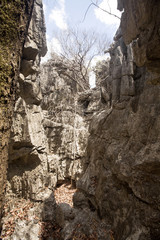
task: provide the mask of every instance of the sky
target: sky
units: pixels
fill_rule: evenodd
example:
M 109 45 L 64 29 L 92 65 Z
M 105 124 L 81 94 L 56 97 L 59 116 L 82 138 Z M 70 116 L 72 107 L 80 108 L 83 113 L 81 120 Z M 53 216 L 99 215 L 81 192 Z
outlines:
M 60 53 L 61 51 L 60 43 L 58 41 L 55 33 L 59 31 L 66 31 L 69 27 L 74 28 L 79 28 L 83 30 L 88 30 L 93 29 L 100 34 L 106 34 L 108 41 L 112 42 L 114 36 L 119 25 L 120 21 L 119 19 L 110 15 L 105 12 L 94 6 L 90 6 L 92 0 L 43 0 L 43 5 L 45 17 L 48 52 L 44 58 L 42 58 L 42 63 L 47 61 L 50 57 L 51 50 L 57 52 L 55 53 Z M 120 17 L 121 13 L 117 9 L 117 0 L 93 0 L 99 7 L 112 13 Z M 97 58 L 98 61 L 102 57 Z

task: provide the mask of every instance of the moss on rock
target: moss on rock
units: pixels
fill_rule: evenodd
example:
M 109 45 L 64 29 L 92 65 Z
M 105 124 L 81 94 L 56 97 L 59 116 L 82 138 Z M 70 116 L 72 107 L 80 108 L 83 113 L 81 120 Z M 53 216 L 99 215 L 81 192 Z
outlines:
M 7 99 L 9 96 L 10 89 L 13 75 L 13 65 L 17 65 L 16 61 L 18 53 L 14 50 L 17 49 L 18 51 L 17 45 L 20 38 L 21 30 L 24 32 L 24 29 L 21 29 L 20 23 L 21 22 L 25 12 L 24 3 L 24 1 L 18 0 L 2 0 L 0 8 L 0 20 L 1 24 L 0 33 L 0 103 L 4 103 L 5 104 Z
M 19 29 L 19 21 L 22 14 L 23 16 L 23 12 L 24 2 L 20 0 L 12 0 L 10 1 L 6 0 L 2 0 L 0 11 L 0 20 L 1 24 L 0 33 L 1 38 L 0 39 L 0 43 L 5 46 L 9 44 L 11 44 L 10 47 L 14 45 L 14 42 L 17 38 L 18 33 Z
M 6 177 L 7 168 L 8 150 L 8 145 L 10 129 L 14 95 L 15 95 L 15 86 L 18 73 L 21 56 L 23 45 L 27 31 L 31 15 L 34 0 L 0 0 L 0 21 L 1 25 L 0 30 L 0 220 L 1 218 L 1 213 L 3 197 L 4 190 Z

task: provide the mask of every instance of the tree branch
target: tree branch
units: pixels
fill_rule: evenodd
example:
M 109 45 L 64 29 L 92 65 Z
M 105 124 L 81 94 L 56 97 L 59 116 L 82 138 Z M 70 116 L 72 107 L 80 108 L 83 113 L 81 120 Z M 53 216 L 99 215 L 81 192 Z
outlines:
M 119 17 L 111 12 L 111 8 L 110 11 L 108 11 L 100 7 L 99 6 L 98 4 L 93 2 L 92 0 L 91 3 L 88 7 L 86 11 L 83 19 L 82 21 L 83 23 L 89 10 L 92 5 L 107 13 L 108 14 L 117 18 L 120 20 L 120 17 Z

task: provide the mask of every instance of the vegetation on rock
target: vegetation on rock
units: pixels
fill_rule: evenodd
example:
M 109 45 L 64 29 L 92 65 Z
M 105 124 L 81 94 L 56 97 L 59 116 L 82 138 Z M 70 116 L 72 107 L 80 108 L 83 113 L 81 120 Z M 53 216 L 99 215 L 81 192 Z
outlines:
M 10 1 L 6 0 L 2 0 L 0 11 L 0 20 L 1 24 L 0 33 L 0 97 L 1 95 L 0 102 L 5 105 L 10 97 L 10 90 L 12 79 L 15 74 L 15 70 L 17 62 L 17 55 L 19 55 L 18 46 L 20 38 L 21 40 L 21 36 L 22 34 L 23 36 L 26 25 L 25 24 L 19 25 L 23 22 L 22 20 L 25 12 L 24 3 L 24 2 L 20 0 Z M 14 50 L 17 49 L 17 51 Z
M 9 131 L 11 122 L 12 108 L 14 96 L 15 86 L 15 81 L 18 75 L 19 64 L 24 41 L 27 29 L 28 23 L 29 25 L 30 16 L 34 0 L 24 0 L 26 1 L 18 0 L 1 0 L 0 5 L 0 20 L 1 24 L 0 33 L 0 170 L 1 174 L 0 175 L 0 220 L 1 218 L 1 210 L 3 198 L 3 194 L 5 186 L 6 174 L 7 167 L 8 151 Z

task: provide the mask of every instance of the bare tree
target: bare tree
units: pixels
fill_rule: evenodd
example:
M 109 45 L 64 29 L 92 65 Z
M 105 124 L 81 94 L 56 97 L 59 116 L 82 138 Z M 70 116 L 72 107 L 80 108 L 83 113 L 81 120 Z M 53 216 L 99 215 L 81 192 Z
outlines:
M 73 74 L 72 73 L 73 80 L 77 81 L 81 86 L 83 90 L 85 88 L 84 87 L 88 80 L 88 75 L 91 68 L 91 63 L 93 59 L 95 56 L 104 54 L 104 50 L 109 47 L 109 41 L 106 35 L 96 33 L 95 31 L 83 31 L 69 28 L 67 31 L 59 32 L 55 35 L 59 42 L 62 50 L 60 54 L 64 63 L 67 62 L 70 69 L 69 69 Z

